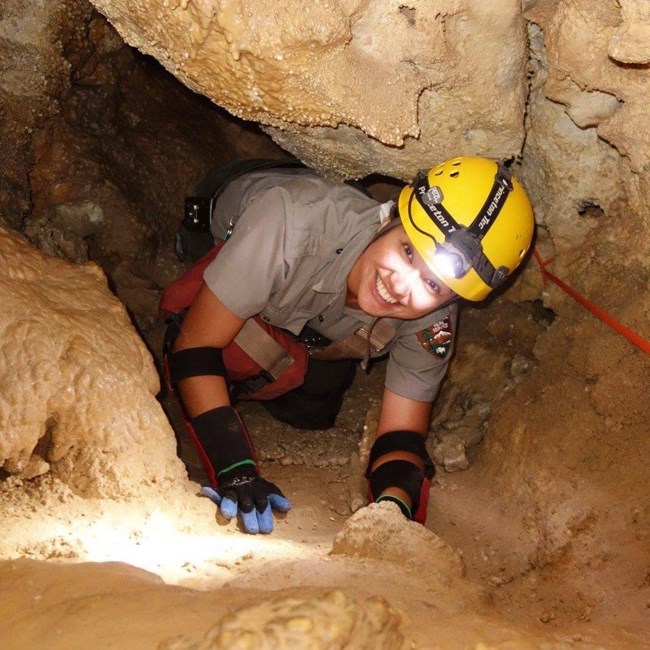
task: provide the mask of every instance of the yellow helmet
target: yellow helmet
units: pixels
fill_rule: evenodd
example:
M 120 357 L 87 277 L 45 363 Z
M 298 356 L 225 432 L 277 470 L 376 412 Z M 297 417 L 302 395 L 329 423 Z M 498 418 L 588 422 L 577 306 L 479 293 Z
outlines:
M 505 166 L 485 158 L 457 157 L 442 163 L 428 171 L 421 171 L 410 185 L 403 188 L 398 199 L 399 217 L 410 241 L 432 271 L 459 296 L 471 301 L 480 301 L 501 284 L 519 265 L 530 247 L 534 229 L 533 209 L 524 189 Z

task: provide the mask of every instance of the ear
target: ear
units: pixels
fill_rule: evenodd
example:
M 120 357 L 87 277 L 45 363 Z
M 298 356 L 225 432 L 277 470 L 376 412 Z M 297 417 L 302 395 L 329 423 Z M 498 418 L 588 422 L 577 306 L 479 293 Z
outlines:
M 390 216 L 389 215 L 379 226 L 377 232 L 378 234 L 388 227 L 389 226 L 394 222 L 394 217 Z
M 398 216 L 391 214 L 378 228 L 377 232 L 376 237 L 380 235 L 380 234 L 384 234 L 396 227 L 401 226 L 401 221 Z

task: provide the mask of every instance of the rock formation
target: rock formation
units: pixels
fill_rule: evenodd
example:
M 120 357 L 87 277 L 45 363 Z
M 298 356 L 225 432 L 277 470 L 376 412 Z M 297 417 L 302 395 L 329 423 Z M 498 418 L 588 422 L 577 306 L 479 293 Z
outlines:
M 174 435 L 157 401 L 160 380 L 140 334 L 158 352 L 163 325 L 155 309 L 161 289 L 184 269 L 174 257 L 172 241 L 185 198 L 209 168 L 238 157 L 280 157 L 289 152 L 329 176 L 410 179 L 415 170 L 455 154 L 473 154 L 510 159 L 532 197 L 538 225 L 536 251 L 552 272 L 645 340 L 650 339 L 650 111 L 650 16 L 646 0 L 423 0 L 415 2 L 392 0 L 103 0 L 50 3 L 8 0 L 0 13 L 0 222 L 9 229 L 0 231 L 0 485 L 6 538 L 2 558 L 95 559 L 78 531 L 81 516 L 89 522 L 90 538 L 105 538 L 114 503 L 149 491 L 147 506 L 131 503 L 135 524 L 120 510 L 126 539 L 142 539 L 147 526 L 161 539 L 186 526 L 200 528 L 208 549 L 206 574 L 240 582 L 257 596 L 262 586 L 317 580 L 321 596 L 276 595 L 257 607 L 248 597 L 235 633 L 263 612 L 272 627 L 289 612 L 341 611 L 361 634 L 385 627 L 389 637 L 433 638 L 422 622 L 435 614 L 444 647 L 513 644 L 524 648 L 534 625 L 533 646 L 588 639 L 609 648 L 647 638 L 649 503 L 647 471 L 650 368 L 647 355 L 543 276 L 533 257 L 508 293 L 481 309 L 463 313 L 461 344 L 436 406 L 430 443 L 440 468 L 432 489 L 430 526 L 445 543 L 400 524 L 380 508 L 366 508 L 354 516 L 325 559 L 323 539 L 361 504 L 362 462 L 349 454 L 359 428 L 339 429 L 333 445 L 307 431 L 296 434 L 293 447 L 272 437 L 260 458 L 292 476 L 300 501 L 282 524 L 300 544 L 279 551 L 285 562 L 277 571 L 273 556 L 243 551 L 242 536 L 217 519 L 210 501 L 198 499 L 176 454 Z M 68 567 L 58 575 L 24 560 L 20 569 L 6 562 L 2 575 L 17 575 L 25 589 L 17 600 L 10 579 L 4 581 L 4 602 L 26 610 L 41 598 L 39 574 L 59 586 L 55 603 L 70 603 L 67 583 L 85 575 L 88 599 L 112 567 Z M 182 628 L 192 648 L 229 632 L 229 613 L 207 601 L 221 597 L 206 592 L 202 606 L 170 607 L 184 622 L 167 621 L 161 641 Z M 117 579 L 101 620 L 118 610 L 147 639 L 156 616 L 119 597 L 119 590 L 141 593 Z M 72 637 L 96 633 L 91 607 L 81 616 L 65 604 Z M 322 531 L 308 564 L 285 559 L 304 552 L 312 529 Z M 364 599 L 372 592 L 401 602 L 398 614 Z M 41 639 L 34 626 L 15 625 L 14 638 Z M 169 587 L 171 602 L 193 603 L 195 594 Z M 480 583 L 489 594 L 464 596 L 465 583 Z M 376 407 L 376 393 L 369 391 L 353 406 Z M 466 618 L 482 606 L 495 621 Z M 515 634 L 499 616 L 524 624 Z M 179 499 L 159 497 L 169 487 Z M 47 622 L 50 600 L 39 611 Z M 299 619 L 294 633 L 312 623 Z M 291 639 L 291 624 L 279 631 Z
M 262 123 L 277 142 L 309 164 L 334 176 L 359 177 L 376 172 L 409 180 L 417 169 L 449 156 L 480 151 L 491 157 L 511 158 L 520 152 L 524 136 L 524 111 L 527 92 L 525 25 L 518 0 L 507 0 L 494 4 L 465 0 L 406 3 L 395 0 L 338 0 L 331 2 L 288 2 L 226 0 L 216 3 L 190 0 L 165 2 L 152 0 L 135 4 L 122 0 L 98 0 L 94 4 L 105 14 L 128 43 L 153 56 L 184 83 L 240 117 Z
M 159 378 L 150 355 L 135 331 L 123 306 L 109 291 L 104 274 L 94 263 L 78 266 L 45 255 L 8 231 L 0 230 L 0 301 L 3 307 L 0 316 L 0 383 L 3 388 L 0 403 L 0 467 L 10 474 L 29 479 L 51 470 L 76 492 L 88 496 L 132 496 L 152 486 L 161 490 L 166 483 L 182 480 L 185 471 L 176 455 L 174 435 L 155 397 L 159 391 Z

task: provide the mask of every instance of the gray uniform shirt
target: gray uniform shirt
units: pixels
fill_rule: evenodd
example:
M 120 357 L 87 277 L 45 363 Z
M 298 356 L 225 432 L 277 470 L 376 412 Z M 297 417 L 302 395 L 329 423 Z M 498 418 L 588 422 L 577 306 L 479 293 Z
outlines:
M 266 322 L 298 334 L 306 324 L 335 342 L 350 335 L 362 325 L 371 323 L 373 318 L 359 310 L 346 307 L 347 276 L 357 258 L 374 238 L 380 225 L 381 205 L 352 187 L 328 181 L 311 170 L 300 169 L 255 171 L 231 182 L 217 200 L 212 226 L 214 238 L 223 238 L 231 222 L 237 224 L 217 258 L 205 270 L 204 279 L 209 288 L 230 311 L 242 318 L 260 315 Z M 415 320 L 386 319 L 397 331 L 385 350 L 372 356 L 389 353 L 385 382 L 385 387 L 402 396 L 419 401 L 433 401 L 452 355 L 456 329 L 457 305 L 452 303 L 422 318 Z

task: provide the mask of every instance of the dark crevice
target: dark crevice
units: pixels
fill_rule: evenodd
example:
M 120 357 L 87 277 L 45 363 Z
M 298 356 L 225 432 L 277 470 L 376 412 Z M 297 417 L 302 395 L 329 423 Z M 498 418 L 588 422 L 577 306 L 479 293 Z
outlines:
M 556 317 L 555 313 L 552 309 L 546 308 L 541 300 L 537 299 L 529 302 L 530 312 L 533 320 L 547 327 L 553 323 Z
M 399 12 L 404 15 L 409 25 L 414 26 L 416 22 L 416 11 L 414 8 L 404 5 L 399 6 Z
M 589 199 L 585 199 L 578 202 L 577 212 L 580 217 L 592 217 L 599 218 L 604 216 L 604 212 L 597 200 Z

